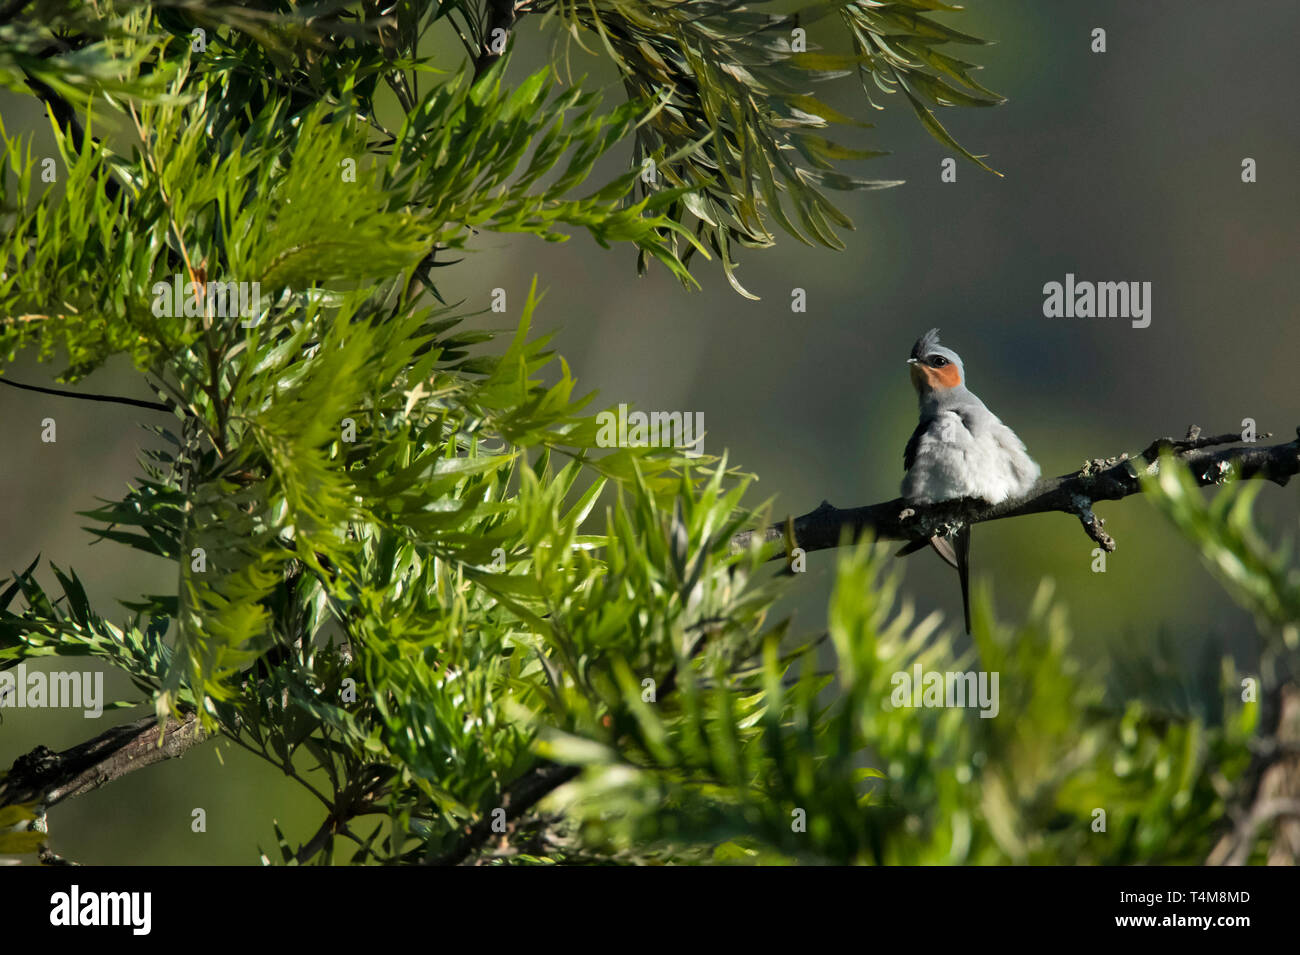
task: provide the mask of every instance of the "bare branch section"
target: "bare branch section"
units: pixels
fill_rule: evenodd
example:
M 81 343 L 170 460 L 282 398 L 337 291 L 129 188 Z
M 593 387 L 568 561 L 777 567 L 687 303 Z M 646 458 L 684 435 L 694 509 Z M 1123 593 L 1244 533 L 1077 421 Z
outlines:
M 1199 428 L 1192 427 L 1184 439 L 1159 438 L 1134 459 L 1125 453 L 1115 458 L 1090 460 L 1077 472 L 1038 482 L 1027 497 L 992 505 L 971 498 L 925 505 L 910 504 L 902 498 L 857 508 L 839 509 L 824 501 L 817 509 L 791 521 L 795 545 L 806 552 L 838 547 L 847 532 L 853 540 L 869 529 L 880 540 L 925 540 L 957 524 L 972 524 L 1052 511 L 1076 515 L 1088 536 L 1107 552 L 1115 550 L 1115 541 L 1104 531 L 1104 521 L 1091 509 L 1097 501 L 1119 500 L 1142 491 L 1139 473 L 1155 473 L 1159 456 L 1166 451 L 1187 465 L 1200 486 L 1208 486 L 1238 479 L 1264 479 L 1283 486 L 1300 471 L 1300 427 L 1297 440 L 1273 446 L 1244 445 L 1238 433 L 1201 438 Z M 785 541 L 787 534 L 787 521 L 768 528 L 760 534 L 764 543 Z M 749 547 L 756 532 L 746 531 L 732 538 L 733 551 Z M 786 557 L 784 551 L 772 559 Z
M 57 754 L 41 745 L 16 760 L 8 773 L 0 781 L 0 807 L 37 801 L 47 809 L 66 799 L 84 794 L 139 769 L 179 756 L 208 737 L 192 713 L 183 723 L 168 718 L 161 747 L 156 718 L 151 716 L 112 728 L 92 739 Z

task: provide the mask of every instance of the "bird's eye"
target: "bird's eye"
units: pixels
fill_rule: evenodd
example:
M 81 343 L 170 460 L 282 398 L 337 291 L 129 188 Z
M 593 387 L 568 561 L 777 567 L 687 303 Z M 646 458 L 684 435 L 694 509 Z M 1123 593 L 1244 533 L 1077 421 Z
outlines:
M 949 363 L 947 359 L 941 356 L 936 356 L 931 359 L 932 366 L 937 368 L 946 366 Z

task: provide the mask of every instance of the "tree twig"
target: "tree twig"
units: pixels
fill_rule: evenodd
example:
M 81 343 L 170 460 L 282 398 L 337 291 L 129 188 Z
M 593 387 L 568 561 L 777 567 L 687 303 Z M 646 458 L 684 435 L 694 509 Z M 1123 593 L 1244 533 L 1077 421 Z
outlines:
M 0 383 L 19 389 L 58 396 L 93 401 L 122 404 L 165 412 L 171 412 L 175 410 L 171 405 L 165 403 L 133 398 L 100 394 L 83 393 L 20 383 L 0 376 Z

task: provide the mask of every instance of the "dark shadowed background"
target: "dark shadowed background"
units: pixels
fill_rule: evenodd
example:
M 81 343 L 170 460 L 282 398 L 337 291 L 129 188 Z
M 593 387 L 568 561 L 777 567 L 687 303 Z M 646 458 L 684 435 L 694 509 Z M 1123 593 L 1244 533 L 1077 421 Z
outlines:
M 1010 100 L 994 110 L 943 110 L 940 117 L 961 142 L 1004 175 L 1001 179 L 959 159 L 956 183 L 940 182 L 940 161 L 953 154 L 927 135 L 900 97 L 880 97 L 887 109 L 872 112 L 852 77 L 836 82 L 826 101 L 877 126 L 841 139 L 893 155 L 847 166 L 866 178 L 907 180 L 895 190 L 831 195 L 857 224 L 841 252 L 803 246 L 782 234 L 775 249 L 741 253 L 739 279 L 762 300 L 748 301 L 733 293 L 716 262 L 694 264 L 703 291 L 687 292 L 658 266 L 638 280 L 630 248 L 601 249 L 583 234 L 558 244 L 481 233 L 463 264 L 438 272 L 446 300 L 486 309 L 493 288 L 506 289 L 508 313 L 475 318 L 478 326 L 512 328 L 534 274 L 547 294 L 534 320 L 602 407 L 625 401 L 646 410 L 703 412 L 708 450 L 759 476 L 753 500 L 774 497 L 778 514 L 801 514 L 825 499 L 844 507 L 896 497 L 916 408 L 904 364 L 914 338 L 934 325 L 965 361 L 970 387 L 1023 438 L 1048 476 L 1077 469 L 1085 459 L 1133 451 L 1195 423 L 1212 433 L 1240 430 L 1245 417 L 1286 441 L 1300 422 L 1296 280 L 1300 65 L 1294 53 L 1300 10 L 1293 0 L 1220 5 L 1155 2 L 1034 3 L 972 0 L 964 13 L 941 16 L 950 25 L 997 42 L 954 52 L 987 66 L 978 79 Z M 974 576 L 992 587 L 998 617 L 1018 621 L 1043 577 L 1053 580 L 1082 650 L 1103 667 L 1120 646 L 1141 653 L 1163 629 L 1191 656 L 1205 644 L 1249 656 L 1254 622 L 1227 599 L 1190 549 L 1140 497 L 1098 508 L 1119 545 L 1103 573 L 1091 572 L 1093 545 L 1074 519 L 1058 513 L 978 526 L 973 535 Z M 116 598 L 175 589 L 174 569 L 111 543 L 93 546 L 76 512 L 120 495 L 149 436 L 135 421 L 166 416 L 3 389 L 0 394 L 0 573 L 23 569 L 36 555 L 77 571 L 104 613 Z M 270 821 L 278 817 L 292 842 L 304 841 L 320 821 L 310 796 L 249 755 L 220 742 L 65 804 L 52 813 L 53 847 L 84 863 L 250 863 L 275 844 Z M 1043 285 L 1071 274 L 1085 280 L 1151 282 L 1151 327 L 1138 330 L 1122 319 L 1050 319 L 1043 316 Z M 37 744 L 63 749 L 145 710 L 116 711 L 94 722 L 66 712 L 6 709 L 0 727 L 0 768 Z M 961 621 L 957 579 L 933 554 L 908 561 L 905 591 L 916 606 Z M 833 553 L 817 553 L 789 603 L 801 633 L 823 630 Z M 1260 523 L 1274 540 L 1296 535 L 1297 493 L 1266 487 L 1257 505 Z M 524 19 L 510 75 L 518 78 L 544 62 L 551 37 Z M 125 364 L 104 369 L 78 388 L 147 397 Z M 13 97 L 0 96 L 9 134 L 46 121 Z M 575 49 L 572 66 L 618 97 L 612 69 Z M 5 372 L 16 380 L 47 385 L 61 368 L 25 361 Z M 208 833 L 194 835 L 179 805 L 207 809 Z M 135 699 L 125 679 L 108 678 L 109 699 Z M 1107 53 L 1089 51 L 1094 27 L 1107 30 Z M 39 440 L 44 417 L 57 420 L 57 443 Z M 793 288 L 807 290 L 807 312 L 791 312 Z M 1245 157 L 1257 161 L 1258 182 L 1240 181 Z M 810 36 L 830 47 L 825 22 Z M 459 45 L 439 46 L 455 61 Z

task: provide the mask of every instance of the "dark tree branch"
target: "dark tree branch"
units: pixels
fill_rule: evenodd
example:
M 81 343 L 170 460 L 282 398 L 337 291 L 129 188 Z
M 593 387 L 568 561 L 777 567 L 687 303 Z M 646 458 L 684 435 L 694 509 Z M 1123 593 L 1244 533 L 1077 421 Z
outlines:
M 168 718 L 163 743 L 159 745 L 157 720 L 152 716 L 109 729 L 95 738 L 57 754 L 41 745 L 16 760 L 8 773 L 0 779 L 0 807 L 37 801 L 45 810 L 66 799 L 84 794 L 137 770 L 180 755 L 208 737 L 196 717 L 190 713 L 183 722 Z
M 957 524 L 972 524 L 1051 511 L 1073 514 L 1081 521 L 1088 536 L 1107 552 L 1115 550 L 1115 542 L 1104 530 L 1104 521 L 1092 512 L 1094 502 L 1120 499 L 1142 492 L 1139 471 L 1152 472 L 1160 453 L 1166 450 L 1187 465 L 1201 487 L 1238 479 L 1265 479 L 1283 486 L 1300 471 L 1300 439 L 1272 446 L 1243 445 L 1226 449 L 1218 446 L 1242 441 L 1239 433 L 1202 438 L 1194 427 L 1184 440 L 1158 439 L 1135 459 L 1124 453 L 1116 458 L 1090 460 L 1077 472 L 1038 482 L 1027 497 L 991 505 L 972 498 L 924 505 L 910 504 L 902 498 L 857 508 L 839 509 L 824 501 L 817 509 L 792 520 L 794 544 L 806 552 L 838 547 L 847 531 L 854 540 L 868 529 L 880 540 L 925 540 Z M 781 542 L 787 538 L 786 521 L 760 532 L 762 543 Z M 733 551 L 747 548 L 758 532 L 746 531 L 732 537 Z
M 487 9 L 488 16 L 482 35 L 482 47 L 475 62 L 475 79 L 479 77 L 491 67 L 504 53 L 505 45 L 517 19 L 526 12 L 531 0 L 488 0 Z M 500 51 L 493 49 L 498 40 L 494 36 L 498 30 L 505 32 Z
M 133 398 L 99 394 L 82 393 L 20 383 L 0 376 L 0 383 L 19 389 L 58 396 L 93 401 L 122 404 L 165 412 L 171 412 L 178 410 L 165 403 Z

